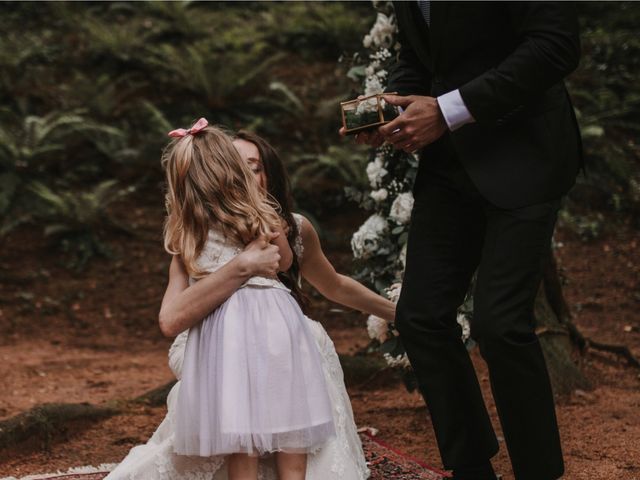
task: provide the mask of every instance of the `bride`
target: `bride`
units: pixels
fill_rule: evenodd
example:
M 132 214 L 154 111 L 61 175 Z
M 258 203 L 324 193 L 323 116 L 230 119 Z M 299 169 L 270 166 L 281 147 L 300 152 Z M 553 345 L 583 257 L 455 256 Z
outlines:
M 197 480 L 203 479 L 228 480 L 225 457 L 201 457 L 176 455 L 173 450 L 173 428 L 184 353 L 188 330 L 221 304 L 251 276 L 273 276 L 278 262 L 277 248 L 263 239 L 252 242 L 241 253 L 218 270 L 190 286 L 187 273 L 179 258 L 175 257 L 171 261 L 169 282 L 163 300 L 159 319 L 161 331 L 168 336 L 177 336 L 169 351 L 169 365 L 178 380 L 167 397 L 167 415 L 146 444 L 133 447 L 125 458 L 104 480 L 151 480 L 174 479 Z M 288 178 L 282 162 L 276 151 L 262 138 L 250 132 L 240 131 L 235 135 L 234 143 L 244 160 L 248 162 L 262 189 L 276 199 L 281 206 L 281 215 L 289 226 L 288 239 L 298 258 L 284 281 L 299 301 L 304 305 L 306 299 L 300 289 L 300 277 L 304 278 L 328 299 L 337 303 L 393 321 L 395 316 L 395 305 L 349 277 L 337 273 L 324 255 L 316 231 L 306 218 L 291 211 L 292 203 Z M 366 465 L 361 443 L 357 433 L 350 402 L 343 380 L 343 374 L 333 343 L 320 323 L 305 317 L 317 343 L 322 360 L 322 366 L 332 405 L 336 435 L 315 452 L 308 455 L 306 475 L 307 480 L 360 480 L 368 478 L 370 473 Z M 259 460 L 258 479 L 277 479 L 277 468 L 272 454 Z

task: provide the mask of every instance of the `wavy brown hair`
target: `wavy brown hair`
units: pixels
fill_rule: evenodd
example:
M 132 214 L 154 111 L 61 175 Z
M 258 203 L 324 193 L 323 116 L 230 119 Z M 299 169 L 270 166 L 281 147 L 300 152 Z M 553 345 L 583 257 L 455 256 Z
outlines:
M 172 141 L 165 149 L 162 156 L 162 165 L 166 173 L 167 190 L 165 199 L 167 214 L 164 226 L 164 247 L 171 254 L 180 255 L 189 274 L 196 278 L 207 274 L 198 268 L 196 261 L 204 246 L 211 228 L 218 228 L 227 238 L 240 244 L 246 244 L 259 237 L 277 229 L 280 223 L 275 204 L 261 193 L 250 169 L 242 159 L 233 144 L 229 135 L 219 127 L 209 126 L 195 134 L 190 134 Z
M 297 224 L 293 216 L 293 197 L 291 193 L 290 180 L 281 158 L 276 149 L 264 139 L 255 133 L 245 130 L 240 130 L 232 137 L 247 141 L 255 145 L 258 150 L 259 156 L 267 181 L 267 194 L 279 204 L 279 214 L 287 223 L 289 227 L 287 239 L 293 253 L 293 263 L 288 271 L 279 273 L 279 278 L 289 289 L 303 311 L 307 310 L 310 302 L 300 287 L 300 264 L 295 251 L 295 242 L 300 234 Z

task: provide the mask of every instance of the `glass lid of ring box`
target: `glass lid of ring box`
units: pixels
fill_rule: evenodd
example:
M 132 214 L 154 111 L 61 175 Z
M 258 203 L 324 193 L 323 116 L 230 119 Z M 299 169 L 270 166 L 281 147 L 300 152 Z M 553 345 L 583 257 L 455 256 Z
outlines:
M 377 94 L 361 98 L 340 103 L 342 116 L 342 122 L 346 134 L 352 134 L 364 130 L 373 128 L 387 123 L 397 117 L 400 113 L 399 107 L 390 104 L 384 100 L 383 95 L 397 95 L 396 91 L 391 93 Z

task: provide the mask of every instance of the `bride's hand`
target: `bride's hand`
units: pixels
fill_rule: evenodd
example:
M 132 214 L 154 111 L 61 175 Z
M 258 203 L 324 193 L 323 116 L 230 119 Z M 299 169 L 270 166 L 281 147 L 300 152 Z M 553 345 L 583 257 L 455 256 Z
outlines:
M 280 235 L 276 232 L 266 236 L 262 236 L 248 244 L 243 251 L 237 257 L 241 271 L 248 278 L 256 276 L 275 278 L 278 270 L 280 258 L 279 247 L 269 243 Z

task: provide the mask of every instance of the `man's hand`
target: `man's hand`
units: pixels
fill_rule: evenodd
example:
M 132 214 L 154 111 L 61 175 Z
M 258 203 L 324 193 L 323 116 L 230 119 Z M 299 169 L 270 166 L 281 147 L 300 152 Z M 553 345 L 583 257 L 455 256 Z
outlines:
M 410 95 L 412 96 L 385 95 L 384 100 L 390 104 L 404 107 L 404 112 L 394 120 L 380 127 L 377 132 L 385 141 L 408 153 L 414 152 L 432 143 L 444 134 L 448 127 L 436 100 L 434 97 Z
M 267 236 L 262 236 L 248 244 L 242 252 L 236 257 L 239 264 L 240 271 L 248 278 L 254 276 L 258 276 L 270 278 L 276 278 L 280 260 L 279 247 L 270 243 L 272 241 L 280 235 L 278 231 Z
M 364 144 L 372 146 L 376 148 L 380 147 L 384 143 L 384 139 L 377 129 L 370 130 L 362 131 L 355 135 L 355 140 L 357 144 Z M 339 133 L 342 137 L 346 135 L 344 127 L 340 127 Z

